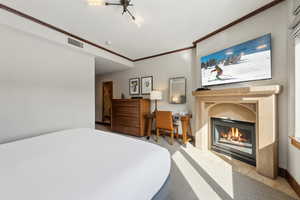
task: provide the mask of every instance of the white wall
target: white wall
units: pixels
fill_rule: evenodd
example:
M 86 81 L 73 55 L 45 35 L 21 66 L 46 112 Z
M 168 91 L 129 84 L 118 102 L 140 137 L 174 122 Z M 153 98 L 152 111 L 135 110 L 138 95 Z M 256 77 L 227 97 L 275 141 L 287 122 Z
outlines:
M 67 38 L 70 37 L 66 35 L 46 27 L 41 25 L 19 16 L 9 12 L 1 9 L 0 16 L 0 24 L 9 26 L 16 29 L 29 33 L 38 37 L 44 38 L 46 40 L 54 42 L 72 48 L 77 51 L 86 53 L 117 63 L 121 64 L 125 69 L 129 68 L 134 66 L 133 62 L 130 61 L 119 56 L 113 54 L 109 52 L 98 48 L 89 44 L 84 43 L 84 48 L 80 49 L 71 45 L 67 43 Z
M 208 55 L 212 53 L 232 46 L 258 37 L 268 33 L 272 33 L 272 73 L 273 79 L 266 81 L 259 81 L 243 83 L 212 87 L 212 88 L 216 88 L 245 87 L 255 85 L 264 85 L 279 84 L 283 86 L 283 90 L 279 97 L 278 115 L 279 119 L 278 121 L 279 129 L 279 166 L 283 168 L 287 167 L 288 125 L 288 105 L 289 101 L 288 97 L 289 91 L 288 73 L 287 48 L 287 28 L 288 30 L 287 17 L 288 9 L 287 2 L 284 2 L 270 9 L 224 31 L 202 42 L 197 45 L 197 54 L 198 58 Z M 200 66 L 198 66 L 193 70 L 194 74 L 195 84 L 200 87 L 201 83 L 200 72 Z
M 0 102 L 0 143 L 28 137 L 63 129 L 81 127 L 94 127 L 94 88 L 95 64 L 94 57 L 56 44 L 40 38 L 9 28 L 8 26 L 0 25 Z
M 299 77 L 300 73 L 300 38 L 298 38 L 296 39 L 295 50 L 295 87 L 295 102 L 300 102 L 300 81 L 298 77 Z M 300 107 L 299 103 L 296 103 L 295 106 L 295 121 L 298 122 L 300 121 Z M 295 126 L 295 132 L 296 136 L 300 137 L 300 123 L 296 123 Z
M 292 31 L 289 31 L 289 41 L 288 46 L 289 58 L 288 56 L 290 69 L 289 73 L 290 93 L 289 98 L 290 96 L 289 111 L 289 136 L 300 136 L 299 127 L 299 118 L 295 119 L 296 112 L 299 115 L 299 107 L 296 107 L 294 103 L 299 102 L 300 97 L 299 96 L 299 72 L 300 74 L 298 63 L 296 67 L 295 59 L 298 62 L 299 53 L 295 52 L 295 46 L 296 44 L 300 45 L 299 40 L 296 42 L 293 36 Z M 288 166 L 287 168 L 290 174 L 294 177 L 296 181 L 300 184 L 300 172 L 299 168 L 300 162 L 300 150 L 296 148 L 289 142 L 288 149 Z M 289 1 L 289 23 L 292 23 L 295 18 L 292 13 L 294 8 L 293 2 L 298 2 L 299 6 L 299 0 L 295 0 L 293 1 Z
M 300 160 L 300 150 L 292 145 L 290 143 L 289 145 L 288 162 L 288 170 L 289 172 L 298 183 L 299 185 L 300 183 L 300 172 L 299 168 Z
M 192 94 L 191 93 L 192 89 L 191 72 L 193 61 L 195 55 L 193 50 L 184 51 L 159 57 L 146 60 L 135 63 L 136 67 L 132 69 L 121 72 L 99 76 L 97 76 L 96 81 L 96 120 L 102 121 L 102 82 L 109 81 L 113 81 L 114 98 L 121 98 L 121 93 L 125 94 L 126 98 L 129 98 L 129 79 L 132 78 L 146 76 L 153 76 L 154 88 L 159 90 L 163 92 L 163 101 L 158 101 L 158 108 L 161 110 L 167 110 L 175 112 L 180 112 L 191 111 Z M 179 105 L 173 105 L 168 103 L 168 90 L 169 78 L 176 77 L 180 76 L 185 76 L 187 79 L 187 104 Z
M 294 108 L 295 113 L 294 111 L 293 113 L 295 118 L 292 122 L 297 122 L 292 124 L 290 135 L 293 136 L 300 137 L 300 108 L 299 101 L 300 103 L 300 82 L 298 76 L 299 78 L 300 73 L 299 69 L 300 65 L 300 42 L 298 38 L 297 41 L 295 56 L 296 60 L 294 74 L 291 74 L 291 77 L 295 75 L 294 81 L 295 85 L 294 92 L 295 101 L 291 101 L 295 104 L 291 107 Z M 288 170 L 291 175 L 296 179 L 299 184 L 300 182 L 300 172 L 299 168 L 300 162 L 300 150 L 296 148 L 291 144 L 289 142 L 288 161 Z M 291 48 L 295 48 L 293 45 Z

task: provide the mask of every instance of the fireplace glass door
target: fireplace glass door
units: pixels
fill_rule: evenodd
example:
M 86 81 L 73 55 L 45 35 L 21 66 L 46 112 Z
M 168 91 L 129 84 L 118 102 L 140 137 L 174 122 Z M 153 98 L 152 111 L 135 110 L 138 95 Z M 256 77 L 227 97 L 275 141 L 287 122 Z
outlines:
M 250 164 L 255 165 L 256 163 L 256 150 L 255 127 L 255 123 L 245 122 L 225 119 L 217 118 L 212 118 L 211 121 L 212 121 L 211 125 L 212 129 L 211 131 L 212 135 L 212 150 L 225 154 L 229 155 L 237 159 L 241 160 Z

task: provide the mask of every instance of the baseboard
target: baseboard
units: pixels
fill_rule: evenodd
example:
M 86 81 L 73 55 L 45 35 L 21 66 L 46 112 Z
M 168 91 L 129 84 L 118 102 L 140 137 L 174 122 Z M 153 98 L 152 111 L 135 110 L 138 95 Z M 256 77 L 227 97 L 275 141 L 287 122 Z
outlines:
M 299 197 L 300 197 L 300 186 L 298 182 L 293 178 L 291 174 L 287 171 L 286 173 L 287 177 L 286 178 L 291 187 L 292 187 Z
M 287 170 L 282 168 L 278 168 L 278 176 L 285 178 L 287 178 Z
M 171 135 L 171 133 L 167 132 L 163 132 L 165 133 L 161 133 L 161 136 L 166 136 L 170 137 Z M 194 142 L 195 141 L 195 137 L 193 136 L 188 135 L 188 137 L 192 138 L 191 139 L 191 142 Z M 179 139 L 182 139 L 183 138 L 182 134 L 179 134 Z M 156 132 L 155 131 L 151 131 L 152 133 L 152 135 L 156 135 Z
M 299 184 L 286 169 L 280 168 L 278 170 L 278 175 L 286 179 L 287 181 L 293 189 L 297 194 L 300 198 L 300 186 Z
M 104 122 L 99 121 L 95 121 L 96 124 L 103 125 L 108 125 L 108 126 L 112 124 Z

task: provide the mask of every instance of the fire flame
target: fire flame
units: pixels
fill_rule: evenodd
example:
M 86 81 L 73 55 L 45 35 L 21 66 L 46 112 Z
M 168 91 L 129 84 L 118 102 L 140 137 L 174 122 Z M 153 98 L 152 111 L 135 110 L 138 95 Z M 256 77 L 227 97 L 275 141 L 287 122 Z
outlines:
M 243 142 L 247 142 L 247 139 L 244 138 L 243 135 L 238 128 L 232 128 L 227 132 L 229 133 L 221 133 L 221 137 L 224 139 L 231 141 Z

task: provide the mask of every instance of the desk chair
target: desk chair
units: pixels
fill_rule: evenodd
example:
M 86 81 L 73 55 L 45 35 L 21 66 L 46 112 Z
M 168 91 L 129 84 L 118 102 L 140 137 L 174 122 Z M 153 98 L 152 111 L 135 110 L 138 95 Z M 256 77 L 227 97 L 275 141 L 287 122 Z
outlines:
M 173 123 L 173 119 L 172 112 L 166 111 L 157 111 L 155 112 L 156 124 L 156 140 L 158 143 L 160 135 L 160 131 L 166 131 L 170 132 L 170 144 L 173 145 L 174 141 L 174 134 L 176 131 L 176 138 L 178 138 L 178 126 L 174 125 Z
M 190 120 L 191 116 L 189 115 L 185 115 L 187 116 L 183 116 L 181 117 L 182 131 L 182 138 L 183 144 L 186 144 L 192 140 L 192 131 L 190 123 Z

